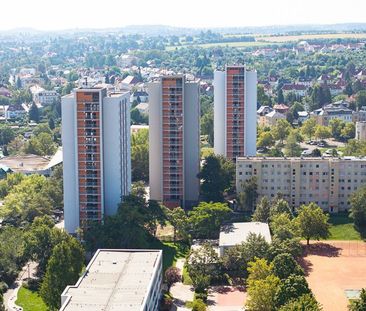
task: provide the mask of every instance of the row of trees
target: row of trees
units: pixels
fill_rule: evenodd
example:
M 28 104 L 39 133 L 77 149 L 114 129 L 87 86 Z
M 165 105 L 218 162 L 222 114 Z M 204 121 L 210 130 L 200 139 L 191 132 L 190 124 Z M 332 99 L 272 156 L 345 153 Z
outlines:
M 3 205 L 0 211 L 0 216 L 3 220 L 3 224 L 10 224 L 16 226 L 23 226 L 32 223 L 37 216 L 52 215 L 55 209 L 62 209 L 63 200 L 62 179 L 62 167 L 58 167 L 50 178 L 38 175 L 33 175 L 27 176 L 17 173 L 7 175 L 7 178 L 0 181 L 0 196 L 3 200 Z
M 268 127 L 259 129 L 258 133 L 257 146 L 266 150 L 273 147 L 275 147 L 268 152 L 271 156 L 282 156 L 283 154 L 281 149 L 284 145 L 284 153 L 288 156 L 299 156 L 302 151 L 299 144 L 304 141 L 304 138 L 311 140 L 315 138 L 319 140 L 327 139 L 332 137 L 340 141 L 346 141 L 355 137 L 355 126 L 353 122 L 347 123 L 339 119 L 333 119 L 329 122 L 329 126 L 318 125 L 314 118 L 311 118 L 306 120 L 299 129 L 294 129 L 288 121 L 284 119 L 280 119 L 274 127 L 270 128 Z
M 27 261 L 31 260 L 38 263 L 36 272 L 37 278 L 33 280 L 28 280 L 27 286 L 31 289 L 39 291 L 42 298 L 47 305 L 51 310 L 57 310 L 60 306 L 60 296 L 65 287 L 76 282 L 84 264 L 84 253 L 83 248 L 79 242 L 64 231 L 55 227 L 52 219 L 48 216 L 36 217 L 32 223 L 27 225 L 23 229 L 7 225 L 0 230 L 0 247 L 1 251 L 0 262 L 0 293 L 8 288 L 16 278 L 20 269 Z
M 298 216 L 294 217 L 286 201 L 279 199 L 272 203 L 263 198 L 257 211 L 253 216 L 253 221 L 264 221 L 269 222 L 273 237 L 271 245 L 260 235 L 250 234 L 245 242 L 235 246 L 225 251 L 224 256 L 219 258 L 216 252 L 210 244 L 204 244 L 199 248 L 191 251 L 187 265 L 187 270 L 191 279 L 197 295 L 204 300 L 207 298 L 208 287 L 213 284 L 220 284 L 245 283 L 248 288 L 249 299 L 247 307 L 251 310 L 261 311 L 266 310 L 294 310 L 300 307 L 310 307 L 305 310 L 320 310 L 320 306 L 314 298 L 309 288 L 302 269 L 295 260 L 302 255 L 301 237 L 310 238 L 327 237 L 328 231 L 327 217 L 323 213 L 320 208 L 312 204 L 302 207 Z M 318 223 L 309 228 L 309 222 Z

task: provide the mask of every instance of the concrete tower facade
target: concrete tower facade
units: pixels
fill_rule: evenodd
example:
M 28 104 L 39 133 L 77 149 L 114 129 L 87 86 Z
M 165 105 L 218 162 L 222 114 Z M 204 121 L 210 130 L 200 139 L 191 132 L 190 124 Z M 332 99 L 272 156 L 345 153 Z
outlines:
M 149 155 L 150 199 L 161 201 L 167 206 L 172 208 L 179 206 L 187 207 L 197 203 L 199 195 L 199 180 L 197 176 L 200 166 L 200 124 L 199 86 L 197 82 L 186 81 L 184 75 L 165 76 L 148 85 L 149 101 Z
M 215 154 L 222 155 L 235 161 L 237 156 L 256 156 L 256 134 L 257 86 L 257 75 L 256 71 L 247 71 L 244 66 L 239 66 L 226 66 L 225 71 L 215 71 L 214 76 L 214 148 Z
M 131 184 L 130 133 L 130 115 L 129 92 L 107 94 L 106 88 L 90 87 L 77 88 L 69 95 L 62 98 L 62 125 L 64 196 L 64 207 L 65 229 L 70 233 L 75 233 L 77 228 L 86 229 L 91 221 L 101 221 L 105 215 L 114 215 L 123 196 L 129 193 Z

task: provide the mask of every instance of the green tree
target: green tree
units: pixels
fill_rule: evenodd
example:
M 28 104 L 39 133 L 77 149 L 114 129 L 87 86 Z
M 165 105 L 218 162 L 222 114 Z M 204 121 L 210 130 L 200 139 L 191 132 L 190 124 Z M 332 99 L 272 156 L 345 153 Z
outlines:
M 288 276 L 285 280 L 282 280 L 275 297 L 278 308 L 279 307 L 285 304 L 293 299 L 296 299 L 302 296 L 307 294 L 311 294 L 311 291 L 304 276 L 300 275 L 295 275 L 293 274 Z
M 297 227 L 296 226 L 296 222 L 291 220 L 291 215 L 287 213 L 277 213 L 270 217 L 270 227 L 273 234 L 274 235 L 281 240 L 290 239 L 296 236 Z
M 74 284 L 78 279 L 82 269 L 84 260 L 84 251 L 80 243 L 75 238 L 70 238 L 69 242 L 64 241 L 54 247 L 50 260 L 48 263 L 46 273 L 40 288 L 40 295 L 50 309 L 55 310 L 59 309 L 61 303 L 60 296 L 67 285 Z
M 303 251 L 302 245 L 300 242 L 300 238 L 285 238 L 283 239 L 276 235 L 274 235 L 269 250 L 269 254 L 270 252 L 269 258 L 274 258 L 278 255 L 280 254 L 287 253 L 291 254 L 294 258 L 296 258 L 302 255 L 302 249 Z
M 275 141 L 271 133 L 266 131 L 264 132 L 263 132 L 259 135 L 257 143 L 257 147 L 261 148 L 265 148 L 265 149 L 269 148 L 273 146 Z
M 147 241 L 150 236 L 149 227 L 154 216 L 150 215 L 152 211 L 148 208 L 148 204 L 144 198 L 133 195 L 124 196 L 122 203 L 119 204 L 116 215 L 104 217 L 105 218 L 103 223 L 95 222 L 90 222 L 90 228 L 85 232 L 83 232 L 86 244 L 86 248 L 91 251 L 101 248 L 141 248 L 149 246 Z
M 291 125 L 290 124 L 287 120 L 283 119 L 279 119 L 275 127 L 273 129 L 273 135 L 276 140 L 280 140 L 280 143 L 283 144 L 283 142 L 289 134 L 291 129 Z
M 174 241 L 175 242 L 178 235 L 181 238 L 186 239 L 187 237 L 188 222 L 188 218 L 185 212 L 182 208 L 178 207 L 170 210 L 168 209 L 166 213 L 169 222 L 173 227 L 174 231 L 173 235 Z
M 52 212 L 52 202 L 50 198 L 44 195 L 43 190 L 47 183 L 47 179 L 43 176 L 37 175 L 31 175 L 26 177 L 10 191 L 4 200 L 4 204 L 0 212 L 0 216 L 9 221 L 11 221 L 15 224 L 19 224 L 23 222 L 31 223 L 36 216 L 50 215 Z
M 222 203 L 212 203 L 201 202 L 198 206 L 193 208 L 193 209 L 189 214 L 188 222 L 191 228 L 191 231 L 194 238 L 218 238 L 220 230 L 221 225 L 228 219 L 232 211 L 226 204 Z
M 202 293 L 207 291 L 209 285 L 211 280 L 217 278 L 220 273 L 219 265 L 219 260 L 218 255 L 211 245 L 205 243 L 199 248 L 195 250 L 191 251 L 188 262 L 187 267 L 188 272 L 191 278 L 196 292 L 200 292 Z
M 54 223 L 50 216 L 44 216 L 35 218 L 29 229 L 24 236 L 25 253 L 28 259 L 38 262 L 37 270 L 37 274 L 40 278 L 45 274 L 46 270 L 47 264 L 52 254 L 54 247 L 64 241 L 68 241 L 70 237 L 67 233 L 59 229 L 54 227 Z
M 287 279 L 291 274 L 296 275 L 304 275 L 304 271 L 302 269 L 295 260 L 291 254 L 287 253 L 283 253 L 278 255 L 274 258 L 272 262 L 273 268 L 273 273 L 278 277 L 283 280 L 283 279 Z
M 329 225 L 328 223 L 329 215 L 325 214 L 321 208 L 317 205 L 312 202 L 307 205 L 303 205 L 299 208 L 298 215 L 296 219 L 298 226 L 300 234 L 303 237 L 307 240 L 307 246 L 311 238 L 317 239 L 323 238 L 327 238 L 329 235 Z
M 249 298 L 246 305 L 250 311 L 273 311 L 277 310 L 275 300 L 277 291 L 280 284 L 280 279 L 274 275 L 270 275 L 265 278 L 248 283 L 248 290 L 247 288 Z
M 231 161 L 226 159 L 222 156 L 210 155 L 205 160 L 201 171 L 197 176 L 202 180 L 201 187 L 201 192 L 207 202 L 222 202 L 224 199 L 224 192 L 229 190 L 232 186 L 235 173 L 235 166 Z
M 238 204 L 238 208 L 241 210 L 247 211 L 251 211 L 254 209 L 255 205 L 258 195 L 257 189 L 258 189 L 256 176 L 252 176 L 252 177 L 245 181 L 241 184 L 241 188 L 237 196 Z
M 315 134 L 317 124 L 315 119 L 314 118 L 310 118 L 304 122 L 301 127 L 301 131 L 310 141 Z
M 254 261 L 249 262 L 247 270 L 249 275 L 247 281 L 249 283 L 264 279 L 273 274 L 273 267 L 272 263 L 269 263 L 266 259 L 262 258 L 255 258 Z
M 366 187 L 363 187 L 351 194 L 350 200 L 351 210 L 350 216 L 354 221 L 355 225 L 358 227 L 365 227 L 366 225 Z
M 320 140 L 322 139 L 326 139 L 331 137 L 331 133 L 329 128 L 325 126 L 317 125 L 315 131 L 315 137 Z
M 40 115 L 39 110 L 36 104 L 34 103 L 33 103 L 30 108 L 29 111 L 29 119 L 37 123 L 38 123 L 40 119 Z
M 291 131 L 288 136 L 286 142 L 285 149 L 285 153 L 286 155 L 291 157 L 300 156 L 301 152 L 301 149 L 299 144 L 298 141 L 297 133 L 296 133 L 293 131 Z
M 284 213 L 288 214 L 290 217 L 294 217 L 293 216 L 292 210 L 287 201 L 281 198 L 280 198 L 273 201 L 270 213 L 271 218 L 275 216 L 276 215 Z
M 329 121 L 329 125 L 331 132 L 332 137 L 339 140 L 341 137 L 342 130 L 345 126 L 345 123 L 340 119 L 336 118 Z
M 41 133 L 45 133 L 51 135 L 52 137 L 53 133 L 51 129 L 47 123 L 42 123 L 40 124 L 39 124 L 34 128 L 33 133 L 36 136 L 40 135 Z
M 346 140 L 346 141 L 350 139 L 355 138 L 355 124 L 352 122 L 348 122 L 350 123 L 346 123 L 344 127 L 342 128 L 341 133 L 341 137 L 344 139 L 342 140 Z
M 202 116 L 201 121 L 201 134 L 203 135 L 207 135 L 207 139 L 209 144 L 212 146 L 213 146 L 214 142 L 214 123 L 213 111 L 211 110 Z
M 7 149 L 10 155 L 14 155 L 22 153 L 26 143 L 25 138 L 24 140 L 23 136 L 17 136 L 7 145 Z
M 270 212 L 271 208 L 271 204 L 268 198 L 269 197 L 263 196 L 265 197 L 262 197 L 258 204 L 257 203 L 256 209 L 252 216 L 252 221 L 262 222 L 267 223 L 269 222 Z
M 281 88 L 278 92 L 277 97 L 277 103 L 281 104 L 285 103 L 284 97 L 282 89 Z
M 133 181 L 137 181 L 141 180 L 147 182 L 149 181 L 149 131 L 146 129 L 142 129 L 133 134 L 131 138 L 131 165 L 132 169 L 131 172 Z
M 19 271 L 25 260 L 23 241 L 23 232 L 21 229 L 11 226 L 2 226 L 0 233 L 0 280 L 8 284 L 12 284 L 18 275 Z
M 292 299 L 279 309 L 279 311 L 321 311 L 322 309 L 320 305 L 313 296 L 312 294 L 305 294 L 296 299 Z
M 10 126 L 6 125 L 2 125 L 0 128 L 0 145 L 6 145 L 15 138 L 15 133 L 13 129 Z
M 360 298 L 356 300 L 351 301 L 349 308 L 350 311 L 365 311 L 366 309 L 366 289 L 362 288 L 360 294 Z
M 254 261 L 257 259 L 267 258 L 269 255 L 269 250 L 270 246 L 266 241 L 263 236 L 250 233 L 246 241 L 241 244 L 225 250 L 223 258 L 222 257 L 224 267 L 229 274 L 234 277 L 245 277 L 247 273 L 248 263 Z
M 356 95 L 356 104 L 358 108 L 359 109 L 360 109 L 364 106 L 366 106 L 366 90 L 363 90 L 359 91 Z
M 44 156 L 49 155 L 53 155 L 55 152 L 57 147 L 53 140 L 52 136 L 47 133 L 43 132 L 38 135 L 31 138 L 25 145 L 24 149 L 27 154 L 34 154 Z

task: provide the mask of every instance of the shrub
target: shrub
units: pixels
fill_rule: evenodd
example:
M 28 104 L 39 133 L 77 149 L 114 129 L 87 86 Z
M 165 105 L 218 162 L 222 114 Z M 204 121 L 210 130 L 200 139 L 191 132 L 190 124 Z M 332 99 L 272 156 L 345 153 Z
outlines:
M 169 293 L 165 293 L 167 294 L 164 294 L 160 302 L 160 308 L 159 310 L 163 311 L 167 311 L 171 310 L 171 309 L 173 305 L 173 299 Z
M 166 270 L 165 274 L 165 278 L 169 289 L 174 283 L 182 281 L 181 280 L 181 276 L 180 269 L 175 267 L 170 267 Z
M 40 282 L 39 279 L 29 279 L 22 285 L 26 288 L 32 291 L 38 291 L 40 286 Z
M 204 302 L 200 299 L 196 299 L 193 303 L 192 311 L 206 311 L 206 306 Z
M 8 289 L 8 286 L 5 282 L 1 281 L 0 282 L 0 294 L 1 294 L 5 293 Z
M 202 300 L 203 302 L 207 302 L 207 297 L 208 297 L 207 293 L 196 293 L 195 295 L 195 299 L 198 300 Z

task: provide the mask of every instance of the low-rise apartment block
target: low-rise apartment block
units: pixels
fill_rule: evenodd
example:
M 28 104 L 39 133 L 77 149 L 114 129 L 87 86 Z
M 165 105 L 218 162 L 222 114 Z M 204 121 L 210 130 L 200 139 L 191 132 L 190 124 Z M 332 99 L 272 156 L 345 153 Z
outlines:
M 237 159 L 236 168 L 236 186 L 238 192 L 242 191 L 242 186 L 244 182 L 252 177 L 256 177 L 257 181 L 258 191 L 259 198 L 265 196 L 269 198 L 273 198 L 280 193 L 289 203 L 293 210 L 303 204 L 314 202 L 320 206 L 323 210 L 332 212 L 344 211 L 350 209 L 349 199 L 350 195 L 364 185 L 366 181 L 366 158 L 347 157 L 341 158 L 302 158 L 248 157 L 242 157 Z
M 154 311 L 158 310 L 158 305 L 161 293 L 162 275 L 162 250 L 147 250 L 99 249 L 91 260 L 83 274 L 75 285 L 67 287 L 61 295 L 61 306 L 60 311 L 101 310 L 148 311 Z

